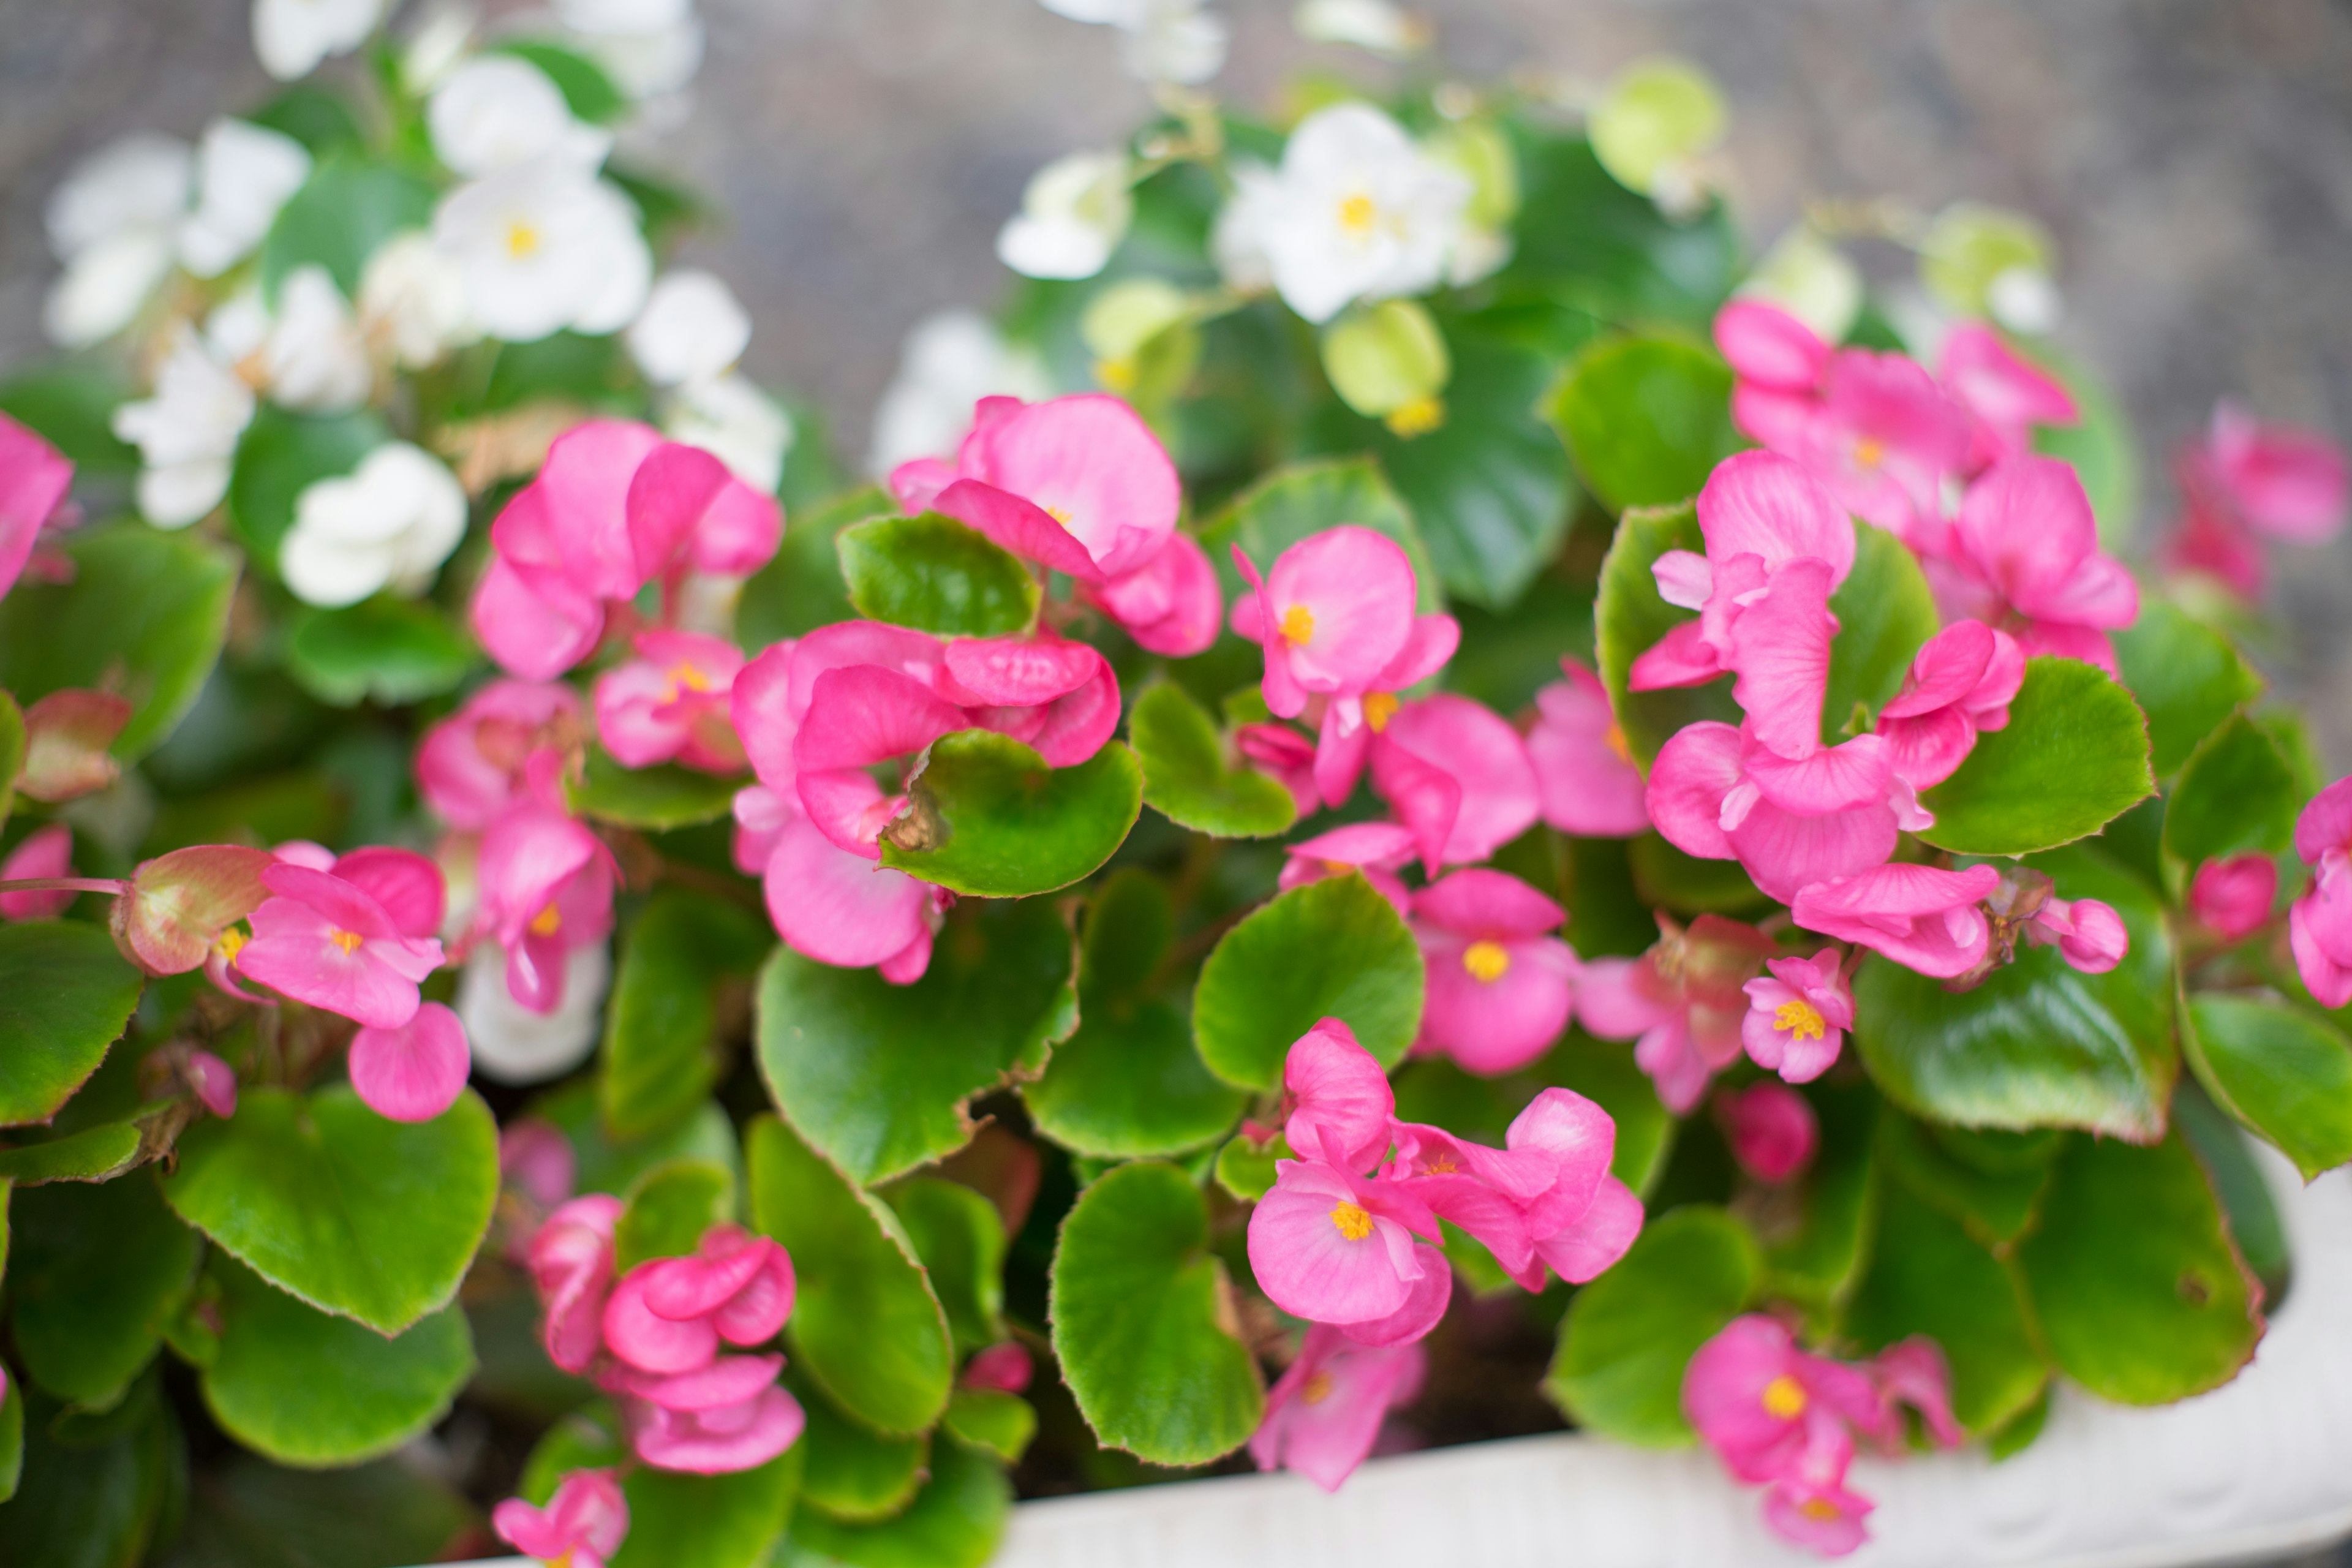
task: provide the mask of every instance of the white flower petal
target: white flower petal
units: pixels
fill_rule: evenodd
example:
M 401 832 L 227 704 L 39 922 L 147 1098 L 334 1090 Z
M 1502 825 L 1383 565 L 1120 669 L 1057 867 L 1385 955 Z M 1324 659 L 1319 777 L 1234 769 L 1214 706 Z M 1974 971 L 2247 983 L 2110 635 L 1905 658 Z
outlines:
M 43 313 L 43 328 L 53 342 L 69 350 L 89 347 L 121 331 L 135 318 L 173 267 L 174 247 L 168 229 L 134 229 L 120 233 L 86 247 L 75 254 L 47 296 Z
M 384 0 L 253 0 L 252 25 L 257 54 L 267 71 L 282 81 L 307 76 L 330 56 L 349 52 L 364 41 L 381 18 Z
M 1011 348 L 986 318 L 968 310 L 950 310 L 925 317 L 907 334 L 898 371 L 877 407 L 868 470 L 879 479 L 904 461 L 951 454 L 971 424 L 973 406 L 983 396 L 1004 395 L 1033 401 L 1051 395 L 1055 386 L 1034 355 Z
M 313 163 L 306 148 L 288 135 L 238 120 L 224 118 L 215 121 L 205 134 L 197 157 L 197 205 L 180 228 L 180 256 L 190 270 L 202 278 L 215 278 L 257 248 L 281 208 L 309 177 Z
M 493 54 L 476 57 L 453 71 L 432 96 L 427 108 L 427 124 L 436 154 L 459 176 L 478 177 L 556 153 L 592 168 L 601 164 L 611 145 L 610 134 L 576 121 L 558 86 L 538 67 L 516 56 Z
M 583 1063 L 594 1049 L 604 998 L 611 978 L 607 947 L 601 942 L 573 950 L 568 956 L 562 1002 L 551 1016 L 530 1013 L 511 999 L 505 980 L 506 954 L 492 942 L 478 945 L 461 973 L 457 1007 L 470 1041 L 475 1067 L 493 1081 L 512 1085 L 536 1084 L 560 1076 Z
M 629 349 L 646 378 L 656 385 L 670 386 L 719 376 L 740 358 L 751 340 L 752 325 L 750 316 L 724 281 L 706 270 L 688 268 L 673 270 L 656 282 L 626 338 Z
M 45 220 L 53 250 L 59 259 L 68 261 L 88 247 L 130 231 L 167 229 L 176 224 L 188 206 L 194 180 L 194 154 L 186 143 L 173 137 L 142 132 L 121 137 L 78 163 L 48 199 Z
M 299 523 L 284 537 L 279 549 L 279 574 L 287 587 L 306 604 L 323 608 L 337 608 L 357 604 L 384 587 L 391 576 L 391 552 L 383 546 L 341 540 Z

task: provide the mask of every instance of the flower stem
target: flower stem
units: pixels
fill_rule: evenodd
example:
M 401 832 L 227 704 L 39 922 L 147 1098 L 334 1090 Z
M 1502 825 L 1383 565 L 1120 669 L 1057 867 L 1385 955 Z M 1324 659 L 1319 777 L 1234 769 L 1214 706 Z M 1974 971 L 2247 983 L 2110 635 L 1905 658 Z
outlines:
M 121 879 L 38 878 L 0 881 L 0 893 L 58 891 L 119 896 L 126 892 L 129 884 Z

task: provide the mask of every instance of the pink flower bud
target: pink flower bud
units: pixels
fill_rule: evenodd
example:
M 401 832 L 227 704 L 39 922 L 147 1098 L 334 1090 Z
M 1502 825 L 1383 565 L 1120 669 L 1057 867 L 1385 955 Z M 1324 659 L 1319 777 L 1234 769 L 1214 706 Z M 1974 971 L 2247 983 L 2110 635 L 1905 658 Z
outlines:
M 2270 856 L 2250 853 L 2208 861 L 2199 867 L 2190 885 L 2189 905 L 2193 917 L 2225 939 L 2235 942 L 2252 934 L 2269 921 L 2278 892 L 2278 866 Z
M 1778 1083 L 1763 1082 L 1717 1099 L 1716 1111 L 1736 1160 L 1752 1179 L 1775 1185 L 1789 1181 L 1809 1167 L 1819 1143 L 1818 1120 L 1804 1097 Z

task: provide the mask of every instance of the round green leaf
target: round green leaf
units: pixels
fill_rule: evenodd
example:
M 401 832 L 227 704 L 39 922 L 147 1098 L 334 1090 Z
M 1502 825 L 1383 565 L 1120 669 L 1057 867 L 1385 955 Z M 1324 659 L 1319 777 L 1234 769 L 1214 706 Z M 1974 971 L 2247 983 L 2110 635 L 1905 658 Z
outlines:
M 1080 1410 L 1100 1441 L 1160 1465 L 1201 1464 L 1240 1447 L 1255 1429 L 1264 1408 L 1264 1393 L 1255 1359 L 1240 1341 L 1223 1265 L 1209 1251 L 1208 1218 L 1202 1194 L 1176 1166 L 1150 1161 L 1120 1166 L 1087 1187 L 1064 1222 L 1051 1268 L 1049 1312 L 1054 1350 Z
M 1718 1208 L 1693 1205 L 1649 1222 L 1623 1260 L 1572 1297 L 1545 1388 L 1548 1394 L 1581 1426 L 1642 1447 L 1672 1447 L 1689 1444 L 1695 1436 L 1681 1409 L 1684 1372 L 1692 1355 L 1744 1309 L 1757 1288 L 1761 1265 L 1756 1244 L 1745 1225 Z
M 8 1284 L 16 1350 L 24 1368 L 43 1388 L 63 1399 L 96 1408 L 112 1405 L 155 1354 L 166 1322 L 186 1297 L 200 1254 L 197 1236 L 171 1214 L 146 1172 L 109 1183 L 54 1184 L 16 1194 L 9 1215 Z
M 1037 580 L 1021 561 L 971 528 L 934 512 L 918 517 L 878 517 L 845 528 L 836 538 L 841 567 L 851 605 L 863 616 L 945 636 L 993 637 L 1022 632 L 1034 622 L 1042 594 Z
M 1937 820 L 1918 836 L 1937 847 L 1962 854 L 2017 856 L 2053 847 L 2088 836 L 2154 792 L 2147 725 L 2132 696 L 2095 666 L 2083 661 L 2044 656 L 2032 658 L 2006 728 L 1979 733 L 1973 749 L 1956 773 L 1921 796 Z
M 1611 547 L 1601 565 L 1595 611 L 1595 648 L 1598 669 L 1628 745 L 1646 764 L 1669 738 L 1692 722 L 1709 720 L 1737 723 L 1741 715 L 1732 698 L 1728 679 L 1700 686 L 1633 693 L 1626 683 L 1634 660 L 1681 623 L 1693 618 L 1692 612 L 1666 604 L 1658 592 L 1652 568 L 1670 550 L 1705 550 L 1694 509 L 1687 504 L 1666 509 L 1633 509 L 1620 518 Z
M 2221 723 L 2194 752 L 2170 793 L 2166 805 L 2162 842 L 2170 875 L 2183 882 L 2206 860 L 2248 852 L 2274 855 L 2290 847 L 2302 799 L 2291 764 L 2272 738 L 2242 713 Z
M 1942 621 L 1923 572 L 1912 552 L 1892 534 L 1860 521 L 1855 521 L 1857 551 L 1853 570 L 1829 601 L 1840 626 L 1832 645 L 1831 667 L 1822 712 L 1823 741 L 1832 743 L 1868 730 L 1879 709 L 1898 693 L 1916 652 L 1938 629 Z M 1869 720 L 1858 720 L 1857 709 L 1865 710 Z
M 912 1435 L 930 1426 L 946 1405 L 955 1366 L 946 1318 L 895 1218 L 880 1201 L 861 1191 L 782 1122 L 764 1117 L 751 1124 L 745 1138 L 753 1227 L 782 1243 L 793 1257 L 797 1279 L 796 1306 L 786 1329 L 796 1362 L 849 1414 L 885 1434 Z
M 2122 1404 L 2169 1404 L 2227 1382 L 2247 1362 L 2263 1331 L 2257 1289 L 2225 1230 L 2215 1195 L 2194 1153 L 2178 1135 L 2147 1149 L 2110 1140 L 2077 1140 L 2062 1158 L 2039 1226 L 2018 1252 L 2044 1341 L 2060 1368 L 2093 1393 Z
M 216 1356 L 202 1372 L 202 1387 L 207 1407 L 223 1428 L 243 1444 L 278 1463 L 305 1468 L 349 1465 L 389 1452 L 425 1431 L 445 1415 L 476 1365 L 466 1313 L 447 1306 L 389 1338 L 348 1319 L 316 1310 L 226 1258 L 212 1268 L 220 1287 L 221 1337 Z
M 993 1205 L 975 1188 L 937 1177 L 916 1176 L 896 1184 L 884 1196 L 900 1223 L 943 1308 L 958 1354 L 967 1354 L 1003 1339 L 1003 1278 L 1006 1243 L 1003 1221 Z
M 1366 527 L 1388 536 L 1404 549 L 1416 574 L 1418 612 L 1433 614 L 1444 608 L 1439 574 L 1411 512 L 1372 458 L 1360 457 L 1293 464 L 1270 473 L 1239 495 L 1201 531 L 1201 540 L 1216 566 L 1229 600 L 1242 582 L 1230 559 L 1230 546 L 1237 543 L 1264 574 L 1289 546 L 1341 523 Z
M 873 970 L 835 968 L 779 947 L 761 973 L 757 1027 L 761 1068 L 778 1107 L 796 1130 L 860 1184 L 886 1179 L 963 1146 L 973 1131 L 964 1103 L 1017 1071 L 1035 1071 L 1047 1047 L 1067 1036 L 1077 1021 L 1072 939 L 1064 917 L 1046 900 L 1024 900 L 960 908 L 940 933 L 923 978 L 910 985 L 892 985 Z
M 286 668 L 306 690 L 331 704 L 346 708 L 368 699 L 394 707 L 454 690 L 473 667 L 477 654 L 473 644 L 445 617 L 425 604 L 380 595 L 348 608 L 320 613 L 299 620 L 287 637 Z
M 840 1410 L 811 1379 L 786 1374 L 806 1414 L 807 1426 L 799 1445 L 806 1453 L 801 1489 L 801 1503 L 843 1523 L 866 1523 L 888 1518 L 906 1509 L 923 1480 L 931 1446 L 928 1435 L 887 1436 L 871 1430 Z
M 994 1554 L 1010 1515 L 1013 1490 L 1003 1469 L 987 1456 L 952 1440 L 933 1443 L 929 1479 L 911 1504 L 892 1519 L 870 1525 L 845 1525 L 811 1511 L 795 1518 L 787 1549 L 777 1559 L 784 1568 L 816 1568 L 827 1564 L 846 1564 L 850 1568 L 982 1568 Z
M 605 1128 L 623 1139 L 638 1140 L 691 1115 L 716 1085 L 726 1059 L 719 1047 L 719 993 L 723 984 L 752 975 L 774 942 L 767 922 L 737 905 L 673 887 L 657 889 L 627 930 L 607 1004 L 598 1098 Z
M 1207 958 L 1195 993 L 1193 1027 L 1201 1057 L 1216 1076 L 1244 1089 L 1270 1089 L 1279 1083 L 1287 1051 L 1318 1020 L 1329 1015 L 1349 1023 L 1360 1044 L 1388 1067 L 1401 1060 L 1420 1028 L 1425 973 L 1419 949 L 1396 910 L 1358 874 L 1321 880 L 1282 893 L 1229 931 Z
M 719 820 L 729 816 L 734 795 L 743 781 L 666 763 L 636 770 L 623 766 L 600 747 L 590 747 L 581 779 L 567 785 L 568 803 L 574 813 L 619 826 L 663 831 Z
M 922 769 L 909 784 L 910 811 L 883 832 L 882 863 L 957 892 L 984 898 L 1020 898 L 1057 889 L 1093 873 L 1118 849 L 1139 816 L 1142 799 L 1142 775 L 1134 753 L 1121 742 L 1108 741 L 1090 760 L 1066 768 L 1050 768 L 1031 747 L 990 731 L 971 730 L 947 735 L 935 742 Z
M 2005 1249 L 2030 1226 L 2048 1184 L 2050 1166 L 2061 1146 L 2053 1139 L 2042 1162 L 1990 1170 L 1955 1155 L 1946 1140 L 1964 1130 L 1927 1126 L 1889 1110 L 1880 1119 L 1877 1156 L 1882 1169 L 1906 1183 L 1912 1192 L 1959 1225 L 1980 1247 Z
M 264 289 L 273 299 L 288 275 L 304 265 L 324 265 L 347 300 L 356 299 L 366 262 L 389 239 L 403 230 L 427 228 L 431 222 L 437 194 L 429 183 L 406 171 L 352 154 L 334 154 L 320 164 L 301 189 L 279 210 L 262 248 L 261 269 Z
M 1263 837 L 1286 832 L 1296 819 L 1296 805 L 1286 787 L 1255 770 L 1230 763 L 1223 740 L 1209 714 L 1179 686 L 1162 681 L 1150 687 L 1137 699 L 1129 718 L 1129 738 L 1143 773 L 1143 801 L 1180 826 L 1217 837 Z
M 2191 1068 L 2217 1102 L 2236 1120 L 2287 1154 L 2307 1180 L 2352 1160 L 2352 1044 L 2339 1029 L 2305 1012 L 2267 1001 L 2220 994 L 2191 997 L 2183 1041 Z
M 99 1067 L 110 1044 L 121 1035 L 140 999 L 144 982 L 139 971 L 121 957 L 105 930 L 95 925 L 52 921 L 0 926 L 0 1124 L 14 1125 L 47 1121 Z
M 57 1182 L 104 1182 L 139 1161 L 144 1142 L 140 1126 L 132 1121 L 105 1122 L 59 1138 L 0 1151 L 0 1180 L 26 1187 Z
M 185 1460 L 176 1426 L 156 1394 L 156 1381 L 143 1380 L 98 1432 L 78 1434 L 70 1440 L 58 1427 L 76 1420 L 46 1397 L 26 1397 L 21 1420 L 21 1464 L 15 1500 L 0 1511 L 0 1562 L 51 1568 L 133 1568 L 145 1562 L 170 1498 L 184 1483 Z M 10 1378 L 9 1402 L 17 1402 L 19 1379 Z
M 125 378 L 111 367 L 90 363 L 65 362 L 23 368 L 0 384 L 0 411 L 46 438 L 83 474 L 134 474 L 141 465 L 139 450 L 115 435 L 110 424 L 114 409 L 135 395 Z
M 1589 346 L 1570 363 L 1551 397 L 1549 414 L 1587 486 L 1611 512 L 1640 506 L 1670 506 L 1696 496 L 1717 464 L 1746 445 L 1729 419 L 1733 374 L 1713 350 L 1677 337 L 1635 336 L 1604 340 Z
M 2147 713 L 2156 774 L 2167 778 L 2180 767 L 2201 741 L 2234 711 L 2262 693 L 2263 680 L 2223 635 L 2165 599 L 2145 598 L 2134 626 L 2110 634 L 2124 682 Z
M 200 1120 L 181 1138 L 177 1170 L 164 1181 L 165 1196 L 181 1216 L 277 1286 L 323 1310 L 353 1318 L 382 1334 L 395 1334 L 450 1300 L 486 1232 L 499 1185 L 496 1127 L 488 1107 L 470 1090 L 436 1120 L 414 1124 L 393 1122 L 366 1107 L 347 1086 L 335 1085 L 306 1097 L 267 1086 L 246 1089 L 234 1118 Z
M 1603 169 L 1583 134 L 1521 124 L 1512 127 L 1524 195 L 1515 229 L 1515 256 L 1497 281 L 1513 293 L 1554 298 L 1612 319 L 1670 321 L 1703 332 L 1748 263 L 1748 250 L 1723 203 L 1695 217 L 1669 218 L 1650 200 L 1627 189 Z

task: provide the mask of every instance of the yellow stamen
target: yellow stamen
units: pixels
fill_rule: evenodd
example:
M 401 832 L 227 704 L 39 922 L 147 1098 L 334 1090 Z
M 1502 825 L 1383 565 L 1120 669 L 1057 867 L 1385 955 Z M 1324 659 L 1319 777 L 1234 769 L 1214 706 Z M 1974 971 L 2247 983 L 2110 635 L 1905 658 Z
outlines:
M 1809 1396 L 1800 1383 L 1792 1376 L 1782 1374 L 1772 1379 L 1763 1389 L 1760 1402 L 1765 1412 L 1776 1419 L 1791 1420 L 1801 1415 L 1809 1405 Z
M 1389 412 L 1384 422 L 1392 433 L 1401 438 L 1411 439 L 1433 432 L 1445 425 L 1446 408 L 1443 399 L 1434 395 L 1426 395 L 1412 400 Z
M 562 920 L 560 910 L 554 902 L 551 901 L 529 921 L 528 930 L 531 934 L 541 937 L 552 936 L 561 929 Z
M 1339 217 L 1341 227 L 1354 238 L 1367 238 L 1378 221 L 1378 208 L 1372 197 L 1367 194 L 1360 192 L 1346 197 L 1339 205 Z
M 1349 863 L 1328 858 L 1321 862 L 1327 873 L 1333 876 L 1343 876 L 1357 868 Z
M 1066 530 L 1072 522 L 1072 513 L 1066 510 L 1058 507 L 1049 506 L 1044 509 L 1054 521 Z
M 1621 724 L 1612 721 L 1603 735 L 1604 745 L 1620 760 L 1629 765 L 1634 765 L 1634 759 L 1631 750 L 1630 743 Z
M 1423 1163 L 1423 1174 L 1445 1174 L 1454 1173 L 1460 1168 L 1454 1155 L 1450 1151 L 1441 1152 L 1433 1158 Z
M 509 222 L 505 234 L 505 244 L 510 258 L 519 261 L 529 259 L 541 248 L 542 237 L 538 227 L 527 220 L 516 219 Z
M 1100 359 L 1095 362 L 1094 372 L 1099 384 L 1108 390 L 1124 395 L 1134 390 L 1138 378 L 1137 365 L 1133 358 Z
M 215 950 L 226 964 L 233 966 L 239 953 L 249 939 L 243 931 L 231 926 L 221 932 L 215 945 Z
M 1279 631 L 1285 640 L 1294 645 L 1305 645 L 1313 637 L 1315 629 L 1315 617 L 1310 608 L 1305 605 L 1294 604 L 1285 610 L 1279 621 Z
M 1823 1016 L 1807 1001 L 1797 999 L 1781 1005 L 1775 1012 L 1774 1027 L 1776 1032 L 1790 1033 L 1795 1040 L 1822 1039 L 1825 1037 L 1826 1021 Z
M 1463 953 L 1462 961 L 1464 969 L 1481 983 L 1492 984 L 1505 976 L 1510 968 L 1511 959 L 1507 950 L 1499 943 L 1490 940 L 1481 940 L 1472 943 Z
M 1382 732 L 1401 705 L 1395 694 L 1384 691 L 1371 691 L 1364 695 L 1361 705 L 1366 722 L 1375 733 Z
M 1856 442 L 1853 454 L 1855 464 L 1865 470 L 1874 470 L 1879 468 L 1885 456 L 1885 445 L 1876 439 L 1865 437 Z
M 680 689 L 701 693 L 709 691 L 712 688 L 709 679 L 690 663 L 682 661 L 671 668 L 667 674 L 674 698 Z
M 1370 1235 L 1373 1228 L 1372 1217 L 1367 1210 L 1351 1201 L 1343 1201 L 1329 1212 L 1332 1222 L 1344 1238 L 1351 1241 L 1361 1240 Z
M 1830 1522 L 1840 1517 L 1839 1511 L 1835 1506 L 1823 1498 L 1810 1498 L 1799 1505 L 1799 1511 L 1807 1518 L 1816 1522 Z
M 359 933 L 346 930 L 336 928 L 330 931 L 330 941 L 345 954 L 352 953 L 362 943 L 364 939 Z
M 1334 1381 L 1328 1371 L 1318 1370 L 1307 1378 L 1300 1391 L 1301 1403 L 1310 1405 L 1319 1404 L 1331 1394 Z

